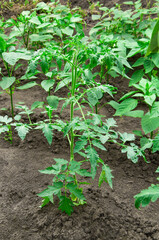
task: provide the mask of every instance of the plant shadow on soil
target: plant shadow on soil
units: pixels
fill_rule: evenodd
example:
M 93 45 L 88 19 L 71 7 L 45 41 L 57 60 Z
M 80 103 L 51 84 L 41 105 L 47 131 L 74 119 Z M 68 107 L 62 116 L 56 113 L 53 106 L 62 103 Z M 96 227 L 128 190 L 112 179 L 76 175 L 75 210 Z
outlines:
M 58 210 L 58 203 L 55 197 L 55 205 L 49 204 L 42 209 L 38 208 L 41 204 L 41 200 L 36 194 L 51 184 L 52 177 L 41 174 L 37 171 L 50 166 L 54 157 L 68 159 L 69 155 L 68 143 L 59 133 L 55 134 L 51 148 L 49 147 L 41 132 L 33 132 L 33 134 L 27 136 L 26 140 L 22 143 L 16 135 L 12 146 L 1 138 L 0 143 L 0 173 L 1 177 L 0 190 L 0 199 L 1 203 L 0 210 L 0 224 L 1 240 L 67 240 L 134 240 L 159 240 L 159 226 L 158 203 L 151 204 L 143 210 L 135 210 L 133 196 L 156 181 L 155 171 L 158 166 L 157 162 L 159 158 L 159 154 L 148 155 L 148 159 L 152 164 L 147 164 L 141 159 L 136 165 L 127 159 L 125 155 L 120 153 L 120 149 L 116 146 L 112 144 L 107 144 L 107 152 L 101 154 L 102 159 L 106 161 L 113 171 L 114 179 L 113 191 L 105 184 L 100 188 L 98 188 L 98 175 L 91 185 L 85 186 L 84 193 L 87 199 L 87 204 L 79 207 L 75 207 L 72 215 L 68 216 Z M 28 106 L 37 100 L 44 100 L 46 96 L 44 92 L 36 87 L 25 92 L 25 99 Z M 124 132 L 139 127 L 136 119 L 118 119 L 119 130 Z M 88 1 L 72 1 L 71 2 L 73 6 L 81 6 L 83 9 L 88 7 Z M 9 98 L 5 95 L 0 95 L 1 106 L 9 106 Z M 19 90 L 15 94 L 15 102 L 20 101 L 24 96 Z M 111 117 L 113 113 L 111 109 L 107 107 L 103 110 L 107 117 Z M 121 80 L 120 87 L 122 93 L 126 91 L 124 80 Z M 110 7 L 114 4 L 106 1 L 105 5 Z M 41 116 L 37 114 L 35 119 L 40 119 Z M 67 110 L 63 116 L 67 115 Z M 65 95 L 65 92 L 60 93 Z

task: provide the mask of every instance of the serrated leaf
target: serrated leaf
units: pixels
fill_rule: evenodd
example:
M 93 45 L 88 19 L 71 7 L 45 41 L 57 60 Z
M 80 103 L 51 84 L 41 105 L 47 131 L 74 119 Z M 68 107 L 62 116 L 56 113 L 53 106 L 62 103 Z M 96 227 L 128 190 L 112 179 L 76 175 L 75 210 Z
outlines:
M 97 140 L 93 140 L 92 143 L 94 146 L 102 150 L 106 151 L 106 148 Z
M 100 140 L 102 144 L 105 144 L 106 142 L 109 138 L 110 137 L 108 133 L 107 135 L 102 135 L 100 136 Z
M 12 122 L 12 118 L 11 118 L 6 115 L 4 116 L 0 116 L 0 122 L 2 122 L 6 124 L 7 126 L 7 124 Z
M 96 174 L 97 162 L 99 158 L 99 157 L 95 149 L 90 146 L 89 145 L 86 149 L 87 157 L 90 161 L 91 165 L 91 171 L 93 180 Z
M 47 140 L 50 145 L 51 145 L 53 136 L 52 128 L 50 124 L 48 123 L 44 123 L 36 127 L 36 129 L 42 129 L 42 131 Z
M 134 141 L 135 139 L 135 138 L 134 134 L 130 134 L 125 132 L 123 133 L 121 133 L 119 132 L 121 139 L 123 142 L 124 143 L 128 141 Z
M 68 163 L 68 161 L 62 158 L 54 158 L 54 159 L 58 165 L 64 165 Z
M 93 175 L 85 169 L 79 169 L 81 170 L 77 170 L 76 173 L 82 176 L 89 177 L 91 177 Z
M 69 183 L 66 185 L 67 189 L 69 189 L 70 192 L 75 195 L 78 199 L 83 200 L 85 200 L 85 198 L 81 190 L 81 189 L 78 188 L 77 185 L 76 185 L 73 183 Z
M 2 81 L 0 81 L 0 87 L 4 90 L 8 88 L 15 82 L 16 78 L 14 77 L 2 77 Z
M 39 170 L 40 173 L 47 174 L 51 174 L 58 175 L 56 174 L 60 173 L 61 170 L 60 167 L 55 168 L 53 167 L 49 167 L 43 170 Z
M 69 167 L 70 173 L 74 175 L 75 175 L 76 171 L 80 170 L 80 167 L 82 163 L 75 161 L 71 161 Z
M 143 137 L 140 139 L 140 143 L 142 150 L 148 149 L 152 147 L 152 140 L 145 137 Z
M 62 186 L 63 188 L 63 183 L 61 182 L 56 182 L 52 185 L 54 186 L 48 186 L 48 188 L 37 194 L 39 197 L 46 198 L 46 197 L 50 199 L 49 200 L 53 203 L 53 194 L 56 195 L 60 193 L 61 191 Z
M 77 153 L 82 149 L 84 148 L 84 147 L 87 143 L 87 138 L 81 138 L 80 140 L 75 143 L 74 152 L 74 153 L 78 152 Z
M 29 130 L 31 127 L 25 124 L 19 126 L 15 126 L 17 127 L 15 128 L 18 133 L 19 137 L 23 140 L 25 139 L 26 135 L 29 131 Z
M 43 207 L 49 203 L 50 202 L 50 198 L 49 197 L 45 197 L 42 201 L 42 203 L 40 207 L 42 208 Z M 51 200 L 53 201 L 53 197 Z
M 148 189 L 145 189 L 143 190 L 138 194 L 134 196 L 135 200 L 135 206 L 137 209 L 141 206 L 140 205 L 142 205 L 142 207 L 144 207 L 148 205 L 151 201 L 154 202 L 159 198 L 159 184 L 155 185 L 152 184 Z
M 74 205 L 72 201 L 68 198 L 65 196 L 61 196 L 60 199 L 59 208 L 57 209 L 59 209 L 63 212 L 64 212 L 70 216 L 73 211 L 73 207 Z
M 98 182 L 99 188 L 103 182 L 104 181 L 108 183 L 111 188 L 113 188 L 112 181 L 113 177 L 114 178 L 112 174 L 111 173 L 112 171 L 109 166 L 105 164 L 106 165 L 103 165 L 101 173 L 99 179 L 99 184 Z

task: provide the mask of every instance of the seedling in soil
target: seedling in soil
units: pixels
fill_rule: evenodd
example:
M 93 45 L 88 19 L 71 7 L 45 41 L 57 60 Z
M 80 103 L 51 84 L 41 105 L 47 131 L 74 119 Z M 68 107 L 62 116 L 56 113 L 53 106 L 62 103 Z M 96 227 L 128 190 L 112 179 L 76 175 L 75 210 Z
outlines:
M 70 146 L 70 160 L 54 158 L 55 163 L 52 166 L 40 171 L 41 173 L 54 175 L 53 184 L 37 195 L 43 198 L 42 207 L 46 205 L 50 200 L 53 204 L 53 196 L 57 195 L 59 199 L 59 208 L 70 216 L 73 211 L 73 206 L 82 205 L 87 202 L 86 201 L 81 185 L 90 183 L 84 182 L 80 182 L 78 179 L 78 175 L 85 177 L 90 177 L 95 178 L 98 165 L 103 167 L 99 179 L 99 187 L 105 180 L 112 189 L 112 180 L 113 178 L 110 167 L 100 158 L 96 149 L 107 150 L 103 144 L 108 141 L 117 143 L 118 134 L 117 132 L 111 129 L 111 127 L 115 127 L 116 123 L 113 119 L 109 119 L 105 122 L 102 121 L 102 116 L 90 113 L 88 111 L 84 112 L 81 100 L 84 97 L 80 90 L 80 86 L 87 88 L 87 84 L 80 83 L 79 74 L 80 70 L 79 56 L 80 51 L 73 49 L 73 57 L 71 56 L 72 60 L 70 60 L 68 55 L 66 64 L 70 63 L 71 69 L 71 84 L 67 84 L 69 91 L 69 99 L 67 99 L 65 105 L 70 105 L 70 120 L 66 122 L 60 121 L 55 122 L 55 125 L 59 131 L 62 131 L 67 138 Z M 138 156 L 142 155 L 137 146 L 131 146 L 131 151 L 125 144 L 126 141 L 134 140 L 134 135 L 129 136 L 129 134 L 125 135 L 120 134 L 121 138 L 122 144 L 118 143 L 120 145 L 125 149 L 125 152 L 130 152 L 129 157 L 136 160 Z M 91 171 L 84 170 L 84 163 L 89 162 L 91 167 Z M 81 117 L 75 117 L 76 108 L 81 113 Z M 76 153 L 84 158 L 80 161 L 76 160 Z M 93 95 L 92 101 L 95 99 Z M 133 154 L 131 153 L 133 148 Z
M 134 196 L 135 200 L 135 206 L 138 210 L 139 209 L 141 204 L 142 207 L 146 207 L 151 201 L 154 202 L 159 198 L 159 184 L 154 185 L 153 183 L 148 189 L 145 189 L 143 190 L 138 194 Z M 159 166 L 156 171 L 156 173 L 159 173 Z M 157 178 L 158 179 L 159 181 L 159 178 Z

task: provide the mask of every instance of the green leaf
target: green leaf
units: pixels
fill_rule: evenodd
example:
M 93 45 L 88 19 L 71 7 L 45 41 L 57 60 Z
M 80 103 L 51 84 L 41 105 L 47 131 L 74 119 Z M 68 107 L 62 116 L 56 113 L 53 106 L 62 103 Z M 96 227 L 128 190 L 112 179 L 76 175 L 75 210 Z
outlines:
M 152 147 L 152 140 L 148 138 L 144 137 L 143 136 L 140 140 L 140 143 L 142 150 L 148 149 Z
M 0 38 L 0 51 L 1 53 L 6 51 L 6 49 L 7 45 L 5 40 L 1 37 Z
M 133 64 L 133 67 L 137 67 L 143 65 L 145 60 L 145 58 L 141 57 Z
M 93 140 L 92 143 L 94 146 L 102 150 L 106 151 L 106 148 L 97 140 Z
M 143 69 L 142 69 L 135 71 L 132 76 L 129 83 L 129 86 L 133 86 L 131 85 L 138 83 L 142 78 L 144 74 L 144 73 Z
M 44 200 L 43 198 L 42 203 L 40 207 L 42 208 L 43 207 L 49 203 L 50 202 L 50 198 L 48 197 L 44 197 Z M 53 201 L 53 197 L 51 200 Z
M 131 144 L 131 146 L 126 146 L 126 147 L 122 149 L 122 153 L 127 153 L 127 158 L 132 160 L 133 163 L 137 163 L 138 159 L 138 156 L 140 156 L 140 152 L 138 152 L 137 146 L 135 144 Z
M 34 129 L 42 129 L 42 131 L 47 140 L 50 145 L 51 145 L 53 136 L 52 127 L 49 123 L 43 123 L 41 124 Z
M 41 83 L 42 88 L 46 91 L 49 92 L 50 88 L 52 88 L 55 82 L 55 80 L 51 79 L 47 80 L 43 80 Z
M 48 96 L 47 99 L 47 101 L 50 107 L 52 107 L 55 111 L 57 109 L 59 102 L 59 98 L 56 96 Z
M 65 29 L 61 29 L 62 33 L 63 33 L 72 37 L 74 30 L 74 29 L 70 27 L 66 27 Z
M 73 205 L 74 207 L 73 203 L 70 199 L 65 196 L 61 196 L 60 198 L 59 209 L 63 212 L 64 212 L 70 216 L 73 211 Z
M 50 40 L 54 37 L 50 34 L 42 35 L 35 34 L 30 35 L 29 37 L 32 43 L 33 42 L 44 42 L 48 40 Z
M 92 20 L 94 21 L 100 19 L 101 15 L 92 15 Z
M 100 137 L 100 140 L 102 144 L 105 144 L 109 138 L 109 134 L 105 135 L 101 135 Z
M 60 193 L 61 191 L 62 186 L 63 188 L 63 183 L 61 182 L 57 182 L 52 185 L 54 186 L 48 186 L 48 188 L 36 195 L 40 196 L 38 197 L 47 198 L 45 197 L 49 198 L 49 202 L 50 200 L 53 204 L 53 194 L 56 195 Z
M 131 91 L 127 93 L 119 99 L 119 102 L 124 100 L 134 94 L 138 92 L 139 91 Z
M 147 56 L 151 53 L 155 53 L 159 51 L 159 18 L 158 21 L 157 21 L 152 33 L 152 34 L 149 46 L 147 50 L 146 56 Z
M 8 130 L 10 129 L 6 126 L 0 126 L 0 134 L 6 132 L 10 131 Z
M 33 110 L 37 108 L 43 108 L 43 106 L 44 102 L 36 101 L 31 105 L 31 110 Z
M 54 159 L 58 165 L 64 165 L 68 163 L 68 161 L 62 158 L 54 158 Z
M 91 177 L 93 175 L 85 169 L 79 169 L 81 170 L 77 170 L 76 173 L 82 176 L 89 177 Z
M 145 95 L 144 98 L 145 102 L 149 105 L 152 106 L 154 102 L 156 99 L 156 94 L 155 93 L 150 95 Z
M 94 106 L 99 102 L 98 99 L 97 95 L 94 91 L 90 90 L 92 91 L 87 92 L 88 100 L 92 106 Z
M 81 200 L 85 200 L 85 198 L 81 190 L 81 189 L 78 188 L 77 185 L 76 185 L 73 183 L 68 183 L 66 186 L 67 189 L 79 199 Z
M 111 173 L 112 171 L 108 165 L 104 164 L 102 168 L 102 169 L 99 179 L 99 184 L 98 182 L 99 188 L 103 182 L 104 181 L 108 183 L 111 188 L 113 188 L 112 181 L 113 177 L 114 178 L 112 174 Z
M 135 138 L 134 134 L 130 134 L 125 132 L 123 133 L 121 133 L 119 132 L 121 139 L 123 142 L 124 143 L 128 141 L 134 141 L 135 139 Z
M 152 152 L 155 153 L 153 152 L 159 151 L 159 133 L 153 140 Z
M 123 101 L 123 102 L 119 104 L 115 114 L 113 115 L 116 116 L 121 116 L 134 109 L 137 105 L 138 101 L 134 99 L 130 98 Z
M 26 124 L 22 124 L 24 125 L 16 126 L 16 128 L 15 128 L 18 133 L 19 137 L 23 140 L 25 139 L 26 135 L 29 131 L 29 130 L 31 127 Z
M 48 175 L 52 174 L 56 175 L 60 173 L 61 171 L 60 167 L 56 168 L 52 167 L 49 167 L 43 170 L 39 170 L 39 172 L 45 174 L 50 174 Z
M 12 122 L 12 118 L 11 118 L 6 115 L 3 117 L 4 116 L 0 116 L 0 122 L 2 122 L 6 124 L 7 125 L 9 125 L 7 124 Z
M 37 16 L 35 17 L 31 17 L 33 18 L 29 19 L 29 22 L 37 25 L 41 25 L 41 22 L 40 22 L 38 17 Z
M 21 86 L 17 87 L 17 89 L 24 90 L 34 87 L 34 86 L 39 85 L 34 81 L 27 83 Z
M 113 107 L 113 108 L 117 110 L 120 104 L 112 100 L 113 101 L 111 101 L 107 103 Z
M 155 66 L 153 62 L 151 60 L 147 59 L 146 59 L 144 63 L 145 73 L 148 73 L 152 71 Z
M 152 60 L 156 67 L 159 68 L 159 53 L 154 53 L 152 56 Z
M 159 127 L 159 117 L 154 117 L 153 119 L 149 113 L 148 114 L 144 114 L 146 115 L 142 118 L 141 122 L 142 128 L 145 133 L 146 134 L 147 134 L 155 130 Z
M 82 163 L 75 161 L 71 161 L 70 164 L 69 169 L 71 174 L 75 175 L 75 174 L 79 169 L 80 171 L 80 167 Z
M 134 130 L 133 133 L 137 136 L 143 137 L 142 136 L 142 132 L 138 130 Z
M 19 59 L 29 60 L 31 59 L 31 55 L 23 53 L 17 52 L 4 52 L 2 55 L 4 60 L 9 64 L 9 65 L 14 66 Z
M 135 206 L 138 210 L 140 206 L 141 204 L 143 208 L 144 207 L 148 205 L 151 201 L 154 202 L 159 198 L 159 184 L 155 185 L 152 184 L 148 189 L 145 189 L 143 190 L 138 194 L 134 196 L 135 200 Z
M 91 165 L 91 171 L 93 180 L 96 174 L 97 160 L 98 162 L 99 157 L 95 149 L 90 146 L 89 145 L 86 149 L 87 157 L 90 161 Z
M 84 147 L 87 143 L 87 138 L 81 138 L 80 140 L 75 143 L 74 152 L 75 153 L 80 151 L 80 150 L 84 148 Z
M 124 114 L 126 116 L 137 118 L 142 118 L 144 114 L 144 111 L 142 110 L 133 110 L 135 111 L 131 111 Z
M 14 77 L 2 77 L 2 81 L 0 81 L 0 87 L 4 90 L 10 87 L 16 80 L 16 78 Z

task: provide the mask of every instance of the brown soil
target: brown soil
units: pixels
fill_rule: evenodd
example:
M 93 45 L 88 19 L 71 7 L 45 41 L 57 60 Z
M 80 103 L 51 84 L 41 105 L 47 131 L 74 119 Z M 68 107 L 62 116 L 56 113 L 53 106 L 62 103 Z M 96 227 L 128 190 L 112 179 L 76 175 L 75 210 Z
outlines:
M 41 133 L 36 131 L 28 135 L 22 143 L 15 133 L 13 145 L 0 138 L 0 172 L 1 176 L 0 189 L 0 239 L 3 240 L 100 240 L 159 240 L 159 227 L 158 202 L 151 204 L 147 207 L 139 211 L 135 209 L 133 196 L 149 186 L 152 183 L 156 183 L 156 176 L 154 173 L 158 166 L 159 153 L 148 155 L 148 160 L 152 162 L 148 164 L 141 159 L 136 165 L 127 159 L 125 155 L 120 153 L 120 148 L 112 144 L 107 144 L 107 152 L 101 152 L 101 158 L 105 160 L 113 171 L 114 178 L 112 191 L 105 183 L 101 188 L 98 188 L 98 181 L 99 173 L 90 186 L 85 186 L 84 193 L 87 199 L 87 205 L 75 207 L 72 215 L 68 216 L 57 209 L 57 201 L 55 198 L 55 205 L 49 204 L 42 209 L 39 208 L 42 199 L 36 195 L 50 184 L 52 180 L 51 176 L 40 174 L 38 170 L 43 169 L 51 165 L 54 157 L 59 158 L 69 158 L 69 151 L 68 144 L 61 134 L 56 133 L 54 137 L 52 146 L 50 147 Z M 23 91 L 15 91 L 14 98 L 14 102 L 24 101 L 29 106 L 35 101 L 44 101 L 46 97 L 45 93 L 40 87 L 35 87 L 31 89 Z M 130 132 L 134 129 L 140 129 L 140 124 L 136 119 L 125 118 L 117 120 L 120 132 L 126 131 Z M 115 80 L 116 87 L 120 87 L 120 94 L 125 93 L 128 89 L 126 80 L 122 79 Z M 6 94 L 1 94 L 0 99 L 1 107 L 9 107 L 9 98 Z M 78 5 L 84 8 L 88 9 L 88 1 L 71 0 L 73 6 Z M 108 106 L 101 112 L 108 117 L 112 117 L 114 111 Z M 38 113 L 34 117 L 35 121 L 44 117 Z M 107 6 L 113 6 L 112 2 L 101 1 Z M 67 118 L 67 111 L 66 109 L 61 117 Z M 63 90 L 60 95 L 64 95 L 67 93 Z

